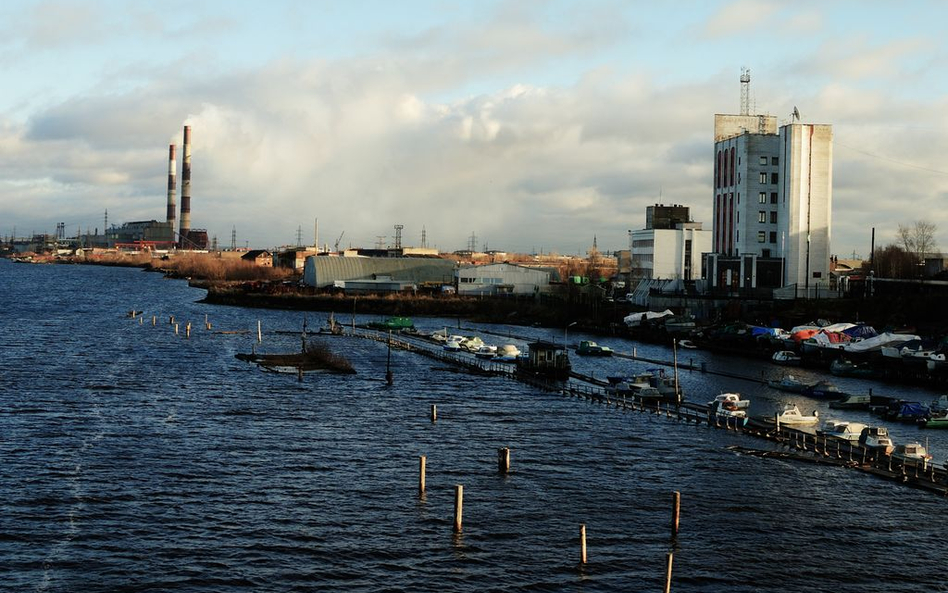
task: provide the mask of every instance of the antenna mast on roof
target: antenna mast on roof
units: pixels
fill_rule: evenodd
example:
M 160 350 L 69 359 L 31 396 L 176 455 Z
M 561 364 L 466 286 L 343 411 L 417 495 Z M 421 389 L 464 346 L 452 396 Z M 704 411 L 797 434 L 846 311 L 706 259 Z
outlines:
M 750 72 L 748 68 L 742 67 L 740 80 L 741 84 L 741 96 L 740 115 L 749 115 L 749 96 Z

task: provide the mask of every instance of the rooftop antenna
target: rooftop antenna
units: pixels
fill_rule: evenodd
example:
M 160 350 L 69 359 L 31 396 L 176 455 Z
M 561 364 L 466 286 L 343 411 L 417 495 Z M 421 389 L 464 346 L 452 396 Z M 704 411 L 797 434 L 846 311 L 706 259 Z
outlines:
M 749 96 L 750 74 L 750 70 L 742 66 L 740 79 L 741 85 L 741 103 L 740 108 L 741 110 L 740 115 L 749 115 Z
M 797 107 L 795 106 L 794 105 L 793 111 L 791 115 L 792 116 L 792 120 L 799 122 L 800 120 L 800 114 Z

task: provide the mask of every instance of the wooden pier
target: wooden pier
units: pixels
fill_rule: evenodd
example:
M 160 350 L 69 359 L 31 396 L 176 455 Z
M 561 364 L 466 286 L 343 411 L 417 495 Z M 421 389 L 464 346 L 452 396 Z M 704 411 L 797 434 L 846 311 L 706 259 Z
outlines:
M 733 448 L 737 453 L 831 465 L 863 472 L 895 482 L 948 496 L 948 470 L 932 465 L 899 460 L 881 451 L 843 440 L 814 434 L 786 426 L 777 426 L 772 420 L 725 418 L 714 415 L 708 405 L 689 402 L 677 403 L 657 398 L 644 399 L 620 395 L 607 389 L 603 381 L 573 371 L 569 381 L 556 381 L 543 376 L 519 372 L 514 364 L 476 358 L 470 354 L 446 351 L 420 337 L 396 336 L 376 331 L 360 329 L 349 334 L 353 336 L 388 343 L 391 348 L 408 351 L 462 368 L 471 373 L 500 376 L 516 380 L 547 392 L 573 397 L 627 411 L 652 414 L 672 420 L 731 431 L 776 445 L 776 449 L 762 450 L 739 447 Z M 664 364 L 660 361 L 633 358 L 653 364 Z M 740 377 L 755 381 L 759 379 Z

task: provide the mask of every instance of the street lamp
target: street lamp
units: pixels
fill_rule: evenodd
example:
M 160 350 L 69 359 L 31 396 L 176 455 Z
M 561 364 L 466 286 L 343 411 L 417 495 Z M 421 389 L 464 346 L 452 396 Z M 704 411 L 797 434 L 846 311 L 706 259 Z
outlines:
M 567 338 L 568 332 L 568 328 L 573 326 L 577 324 L 577 322 L 573 322 L 569 324 L 564 328 L 564 348 L 568 350 L 568 343 Z

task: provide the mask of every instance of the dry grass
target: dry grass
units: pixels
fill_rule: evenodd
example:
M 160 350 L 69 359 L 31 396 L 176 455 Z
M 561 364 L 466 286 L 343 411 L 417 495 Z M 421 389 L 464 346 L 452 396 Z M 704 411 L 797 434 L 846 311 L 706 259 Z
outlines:
M 152 268 L 172 273 L 178 276 L 215 281 L 258 281 L 290 279 L 294 276 L 293 271 L 285 268 L 275 268 L 258 266 L 246 261 L 229 259 L 222 259 L 213 254 L 185 254 L 173 256 L 167 260 L 156 260 L 151 263 Z

